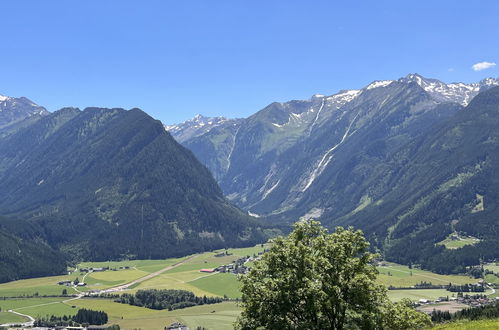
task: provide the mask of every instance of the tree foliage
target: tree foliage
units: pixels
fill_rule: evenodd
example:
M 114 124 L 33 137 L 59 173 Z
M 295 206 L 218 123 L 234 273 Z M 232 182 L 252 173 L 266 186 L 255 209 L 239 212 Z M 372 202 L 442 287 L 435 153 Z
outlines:
M 275 239 L 269 252 L 263 255 L 247 275 L 241 277 L 242 287 L 242 313 L 237 322 L 237 328 L 242 329 L 341 329 L 345 328 L 380 329 L 385 323 L 395 326 L 401 325 L 400 329 L 416 328 L 421 324 L 429 323 L 429 318 L 415 311 L 404 304 L 393 304 L 388 302 L 385 288 L 375 282 L 377 271 L 372 263 L 375 256 L 368 252 L 368 244 L 361 231 L 356 231 L 339 227 L 330 235 L 317 221 L 305 221 L 295 224 L 293 232 L 286 238 L 280 237 Z M 385 317 L 394 312 L 398 313 L 399 317 Z M 401 322 L 408 316 L 406 323 Z

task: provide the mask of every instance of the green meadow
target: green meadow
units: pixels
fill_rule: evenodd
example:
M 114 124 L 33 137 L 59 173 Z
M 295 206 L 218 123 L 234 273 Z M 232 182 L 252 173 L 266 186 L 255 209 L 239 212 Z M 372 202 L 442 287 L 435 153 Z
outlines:
M 409 267 L 392 263 L 384 263 L 384 266 L 377 267 L 379 273 L 377 281 L 387 286 L 402 287 L 408 287 L 423 282 L 430 282 L 436 285 L 443 285 L 451 283 L 456 284 L 476 283 L 478 281 L 471 277 L 460 275 L 442 275 L 419 269 Z
M 436 244 L 440 245 L 444 245 L 447 249 L 456 249 L 461 248 L 467 245 L 472 245 L 477 244 L 480 240 L 474 237 L 470 236 L 461 236 L 454 232 L 454 233 L 450 234 L 447 238 Z
M 136 284 L 125 292 L 132 293 L 142 289 L 182 289 L 191 291 L 199 296 L 226 296 L 230 298 L 240 298 L 239 282 L 236 275 L 229 273 L 203 273 L 200 269 L 211 268 L 232 263 L 240 257 L 257 255 L 265 249 L 259 245 L 254 247 L 228 250 L 229 255 L 215 256 L 226 251 L 220 250 L 198 254 L 187 260 L 183 258 L 175 258 L 163 260 L 131 260 L 115 262 L 86 262 L 78 265 L 78 269 L 92 267 L 106 267 L 117 269 L 100 272 L 82 273 L 78 270 L 70 275 L 30 279 L 0 284 L 0 297 L 30 295 L 34 293 L 60 295 L 63 289 L 67 289 L 69 294 L 76 293 L 72 288 L 57 285 L 58 281 L 78 278 L 85 281 L 88 286 L 78 289 L 82 291 L 105 289 L 128 283 L 181 261 L 183 263 L 152 278 Z M 235 302 L 226 302 L 218 304 L 198 306 L 172 311 L 164 310 L 160 311 L 117 303 L 110 299 L 94 298 L 85 298 L 67 301 L 72 297 L 63 297 L 45 298 L 33 298 L 0 300 L 0 306 L 3 311 L 12 309 L 34 317 L 52 315 L 74 315 L 80 307 L 105 311 L 110 317 L 109 324 L 117 324 L 126 329 L 160 329 L 175 321 L 186 323 L 191 329 L 200 326 L 210 329 L 232 329 L 240 310 Z M 477 282 L 468 276 L 441 275 L 392 263 L 385 263 L 378 268 L 379 272 L 378 282 L 387 286 L 402 287 L 410 287 L 423 281 L 435 284 L 461 284 Z M 406 298 L 413 300 L 426 299 L 435 299 L 442 296 L 453 296 L 450 292 L 442 289 L 430 290 L 410 289 L 406 290 L 388 290 L 389 298 L 396 301 Z M 6 323 L 22 321 L 22 317 L 9 313 L 1 312 L 0 322 Z M 496 269 L 497 265 L 489 264 L 490 269 Z
M 68 294 L 74 294 L 78 293 L 72 288 L 58 285 L 57 282 L 65 280 L 72 280 L 77 276 L 69 275 L 64 275 L 62 276 L 57 276 L 38 278 L 29 279 L 10 282 L 0 284 L 0 297 L 9 297 L 32 296 L 36 294 L 41 296 L 46 295 L 61 295 L 63 288 L 67 290 Z
M 0 324 L 13 323 L 21 323 L 26 321 L 26 319 L 25 318 L 15 314 L 7 312 L 0 312 Z

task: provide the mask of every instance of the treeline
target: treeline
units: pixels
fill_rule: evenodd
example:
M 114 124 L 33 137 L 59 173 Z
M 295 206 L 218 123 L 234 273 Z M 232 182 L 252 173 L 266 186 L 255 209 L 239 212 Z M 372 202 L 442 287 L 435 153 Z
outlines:
M 485 291 L 484 286 L 481 285 L 477 285 L 466 284 L 462 285 L 452 285 L 447 287 L 447 290 L 451 292 L 483 292 Z
M 211 304 L 222 302 L 225 299 L 217 297 L 207 297 L 205 296 L 201 297 L 195 296 L 192 292 L 184 290 L 160 290 L 153 289 L 149 290 L 140 290 L 135 293 L 137 294 L 123 294 L 114 301 L 121 303 L 153 309 L 160 310 L 166 309 L 171 310 L 179 309 L 198 305 Z
M 42 318 L 36 319 L 33 326 L 38 327 L 68 326 L 87 325 L 102 325 L 108 323 L 108 316 L 106 312 L 100 311 L 96 311 L 85 309 L 79 309 L 76 315 L 72 316 L 57 316 L 53 315 Z
M 465 319 L 471 320 L 486 319 L 490 319 L 499 318 L 499 303 L 495 303 L 495 304 L 477 307 L 469 308 L 464 309 L 453 314 L 448 311 L 438 311 L 434 310 L 431 315 L 432 321 L 437 323 L 456 320 Z

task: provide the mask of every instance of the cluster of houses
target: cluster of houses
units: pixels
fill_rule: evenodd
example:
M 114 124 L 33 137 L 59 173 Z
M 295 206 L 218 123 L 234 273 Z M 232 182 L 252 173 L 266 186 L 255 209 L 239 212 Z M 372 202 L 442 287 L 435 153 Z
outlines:
M 80 282 L 75 284 L 73 281 L 69 280 L 63 280 L 65 281 L 60 281 L 59 280 L 58 285 L 68 286 L 69 287 L 76 285 L 77 286 L 83 287 L 81 286 L 86 286 L 86 283 Z
M 224 273 L 241 274 L 245 274 L 251 269 L 245 264 L 251 261 L 258 260 L 264 252 L 260 252 L 256 255 L 243 257 L 236 260 L 229 264 L 220 266 L 215 268 L 201 269 L 200 272 L 210 273 L 217 272 Z M 215 257 L 223 257 L 231 254 L 225 252 L 221 252 L 223 253 L 216 254 Z
M 175 322 L 164 328 L 164 330 L 189 330 L 189 328 L 185 325 L 178 322 Z
M 113 271 L 130 269 L 130 267 L 128 266 L 122 266 L 117 268 L 103 267 L 98 267 L 80 268 L 79 271 L 82 272 L 87 272 L 85 273 L 92 272 L 102 272 L 111 270 Z
M 442 302 L 451 301 L 459 303 L 468 305 L 471 307 L 478 307 L 487 305 L 499 302 L 499 297 L 493 298 L 489 298 L 485 295 L 481 294 L 476 294 L 472 295 L 466 294 L 461 296 L 455 297 L 440 297 L 434 300 L 424 299 L 420 299 L 416 305 L 417 306 L 438 303 Z

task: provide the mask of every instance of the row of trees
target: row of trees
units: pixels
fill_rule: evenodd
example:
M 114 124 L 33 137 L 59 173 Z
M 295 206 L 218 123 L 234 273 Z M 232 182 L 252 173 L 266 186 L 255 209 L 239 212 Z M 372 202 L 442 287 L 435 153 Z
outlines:
M 453 314 L 448 311 L 438 311 L 434 310 L 431 315 L 431 320 L 438 323 L 442 322 L 463 319 L 475 320 L 482 319 L 490 319 L 499 318 L 499 303 L 489 305 L 464 309 Z
M 223 299 L 218 297 L 209 297 L 205 296 L 201 297 L 195 296 L 192 292 L 184 290 L 161 290 L 151 289 L 149 290 L 140 290 L 135 293 L 137 294 L 124 294 L 120 296 L 115 300 L 116 302 L 160 310 L 164 309 L 173 310 L 200 305 L 218 303 L 223 301 Z
M 57 316 L 53 315 L 40 318 L 34 321 L 34 326 L 37 327 L 69 326 L 86 325 L 102 325 L 108 323 L 108 316 L 106 312 L 100 311 L 96 311 L 85 309 L 79 309 L 76 315 L 72 316 Z

